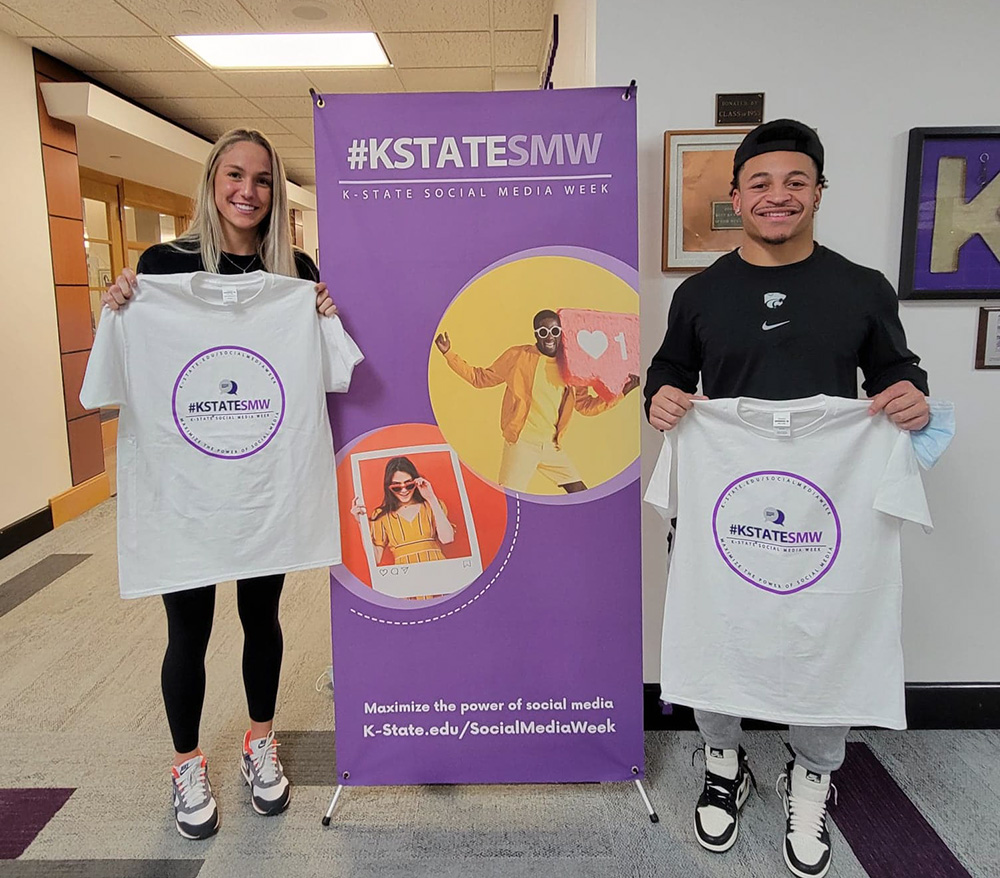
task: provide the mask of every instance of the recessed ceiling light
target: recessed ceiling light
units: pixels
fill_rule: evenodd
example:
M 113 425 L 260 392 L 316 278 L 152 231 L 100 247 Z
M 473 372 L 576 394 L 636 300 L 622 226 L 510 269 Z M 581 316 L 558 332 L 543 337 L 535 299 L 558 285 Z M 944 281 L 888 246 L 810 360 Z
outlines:
M 188 35 L 172 37 L 210 66 L 217 68 L 260 69 L 283 68 L 384 67 L 390 63 L 375 33 L 303 33 L 299 34 L 260 34 Z
M 290 10 L 292 15 L 302 20 L 313 21 L 319 21 L 327 19 L 330 15 L 329 10 L 320 6 L 310 3 L 295 3 Z

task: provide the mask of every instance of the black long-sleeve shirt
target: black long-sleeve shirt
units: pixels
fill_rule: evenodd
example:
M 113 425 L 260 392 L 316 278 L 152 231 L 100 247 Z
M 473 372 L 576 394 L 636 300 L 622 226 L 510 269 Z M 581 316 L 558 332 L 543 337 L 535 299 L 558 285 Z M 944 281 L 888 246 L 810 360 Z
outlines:
M 136 273 L 151 274 L 166 274 L 196 272 L 205 270 L 199 250 L 182 249 L 168 242 L 152 245 L 140 255 Z M 239 255 L 226 253 L 220 259 L 220 274 L 237 274 L 261 268 L 262 264 L 257 255 Z M 298 278 L 319 282 L 319 272 L 313 260 L 304 252 L 294 248 L 293 252 Z
M 927 395 L 927 375 L 907 345 L 893 288 L 880 272 L 853 263 L 818 244 L 811 255 L 801 262 L 771 268 L 748 264 L 734 251 L 725 255 L 700 274 L 688 279 L 677 289 L 670 307 L 665 338 L 649 367 L 644 391 L 647 417 L 652 396 L 665 384 L 693 394 L 701 376 L 703 393 L 710 398 L 743 396 L 772 400 L 802 398 L 818 394 L 857 398 L 857 367 L 864 373 L 863 389 L 870 397 L 901 380 L 909 380 Z

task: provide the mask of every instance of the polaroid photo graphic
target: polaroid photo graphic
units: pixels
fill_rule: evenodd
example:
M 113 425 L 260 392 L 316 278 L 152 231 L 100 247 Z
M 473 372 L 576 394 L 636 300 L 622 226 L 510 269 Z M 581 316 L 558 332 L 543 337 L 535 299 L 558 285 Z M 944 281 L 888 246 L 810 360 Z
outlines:
M 447 595 L 461 590 L 482 574 L 482 560 L 469 498 L 457 454 L 446 444 L 408 446 L 357 453 L 350 457 L 355 501 L 353 513 L 358 524 L 374 591 L 393 597 L 411 598 Z

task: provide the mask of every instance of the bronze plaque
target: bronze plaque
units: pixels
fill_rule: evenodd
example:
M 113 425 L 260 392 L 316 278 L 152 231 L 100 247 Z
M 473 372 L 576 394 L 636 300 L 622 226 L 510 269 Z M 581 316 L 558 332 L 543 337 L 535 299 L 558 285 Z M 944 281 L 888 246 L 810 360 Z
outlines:
M 763 123 L 764 115 L 764 93 L 725 93 L 716 95 L 716 126 L 758 124 Z
M 713 231 L 738 229 L 742 229 L 742 221 L 740 216 L 735 213 L 731 201 L 712 201 L 712 216 L 711 227 Z

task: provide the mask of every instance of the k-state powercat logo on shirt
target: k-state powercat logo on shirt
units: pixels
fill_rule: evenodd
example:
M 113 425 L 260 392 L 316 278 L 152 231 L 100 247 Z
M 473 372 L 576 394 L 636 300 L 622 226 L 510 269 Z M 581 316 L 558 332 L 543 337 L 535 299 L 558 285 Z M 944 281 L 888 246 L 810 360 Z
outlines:
M 202 453 L 222 459 L 242 459 L 258 452 L 270 442 L 280 427 L 284 416 L 285 394 L 283 385 L 274 367 L 260 354 L 247 348 L 235 346 L 220 346 L 199 353 L 185 365 L 176 379 L 172 396 L 173 419 L 182 437 Z
M 782 595 L 791 594 L 815 584 L 831 569 L 836 560 L 841 544 L 841 526 L 839 517 L 830 497 L 814 483 L 793 473 L 778 471 L 760 471 L 741 476 L 725 488 L 716 502 L 712 522 L 716 546 L 725 563 L 742 579 L 763 590 Z

